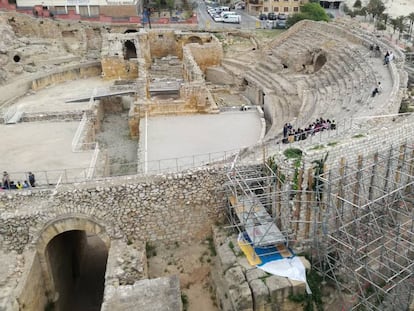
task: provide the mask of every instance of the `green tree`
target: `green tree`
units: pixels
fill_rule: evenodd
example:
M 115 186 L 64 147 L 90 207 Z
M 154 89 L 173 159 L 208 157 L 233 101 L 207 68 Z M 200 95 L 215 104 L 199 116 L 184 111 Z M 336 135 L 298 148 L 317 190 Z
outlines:
M 414 12 L 412 13 L 410 13 L 407 17 L 407 18 L 410 22 L 410 26 L 409 31 L 410 37 L 411 35 L 413 30 L 414 22 Z
M 382 13 L 379 17 L 380 20 L 383 21 L 383 22 L 385 25 L 386 26 L 389 19 L 389 14 L 385 13 Z
M 404 27 L 404 22 L 405 18 L 404 16 L 400 16 L 394 19 L 391 19 L 391 24 L 393 27 L 393 32 L 394 34 L 397 29 L 399 32 L 399 39 L 401 36 L 402 31 L 403 33 Z
M 301 7 L 301 12 L 296 14 L 290 15 L 287 21 L 287 24 L 289 27 L 293 25 L 299 21 L 305 19 L 317 21 L 329 21 L 329 18 L 330 19 L 325 10 L 321 7 L 319 3 L 307 3 L 302 6 Z
M 172 16 L 172 12 L 174 8 L 175 2 L 174 0 L 166 0 L 166 4 L 170 14 L 170 18 Z
M 404 22 L 405 20 L 405 16 L 400 16 L 396 18 L 397 25 L 396 26 L 399 32 L 399 40 L 401 36 L 401 35 L 403 32 L 405 28 Z
M 353 6 L 355 8 L 361 8 L 362 6 L 361 0 L 356 0 Z
M 366 7 L 368 14 L 371 14 L 374 20 L 376 18 L 374 17 L 380 16 L 385 10 L 385 6 L 382 0 L 370 0 L 367 5 Z

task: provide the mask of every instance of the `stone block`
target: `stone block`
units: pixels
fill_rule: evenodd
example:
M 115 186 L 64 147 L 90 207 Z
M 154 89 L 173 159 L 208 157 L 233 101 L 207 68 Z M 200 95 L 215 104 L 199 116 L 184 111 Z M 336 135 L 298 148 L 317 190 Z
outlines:
M 264 278 L 268 276 L 268 275 L 264 270 L 256 268 L 246 271 L 246 278 L 249 283 L 251 283 L 251 281 L 261 278 Z
M 231 302 L 233 306 L 233 310 L 242 311 L 253 311 L 253 301 L 251 291 L 249 286 L 247 282 L 243 282 L 245 283 L 240 284 L 236 287 L 230 290 L 229 289 L 229 294 Z
M 232 288 L 236 288 L 241 284 L 246 281 L 245 276 L 240 266 L 236 266 L 227 270 L 224 277 L 227 284 L 227 288 L 232 289 Z
M 266 279 L 266 284 L 268 288 L 272 303 L 281 303 L 289 296 L 291 288 L 291 284 L 287 278 L 285 277 L 277 276 L 273 275 L 267 278 Z
M 225 244 L 221 245 L 222 246 L 217 247 L 217 254 L 220 260 L 220 262 L 222 266 L 223 271 L 225 271 L 231 267 L 235 264 L 237 259 L 232 250 Z
M 265 280 L 260 279 L 256 279 L 254 280 L 253 280 L 249 283 L 253 297 L 254 306 L 254 310 L 266 310 L 266 305 L 268 305 L 270 301 L 269 291 L 268 288 L 265 283 Z

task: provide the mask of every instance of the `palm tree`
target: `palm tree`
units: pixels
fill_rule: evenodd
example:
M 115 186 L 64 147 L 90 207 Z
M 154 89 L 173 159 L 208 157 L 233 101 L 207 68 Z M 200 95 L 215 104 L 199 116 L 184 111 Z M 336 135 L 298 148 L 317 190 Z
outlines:
M 399 31 L 399 39 L 401 38 L 401 34 L 403 33 L 405 26 L 404 24 L 405 16 L 400 16 L 396 18 L 397 22 L 397 27 Z
M 390 22 L 393 28 L 393 35 L 398 27 L 398 22 L 397 18 L 391 18 Z
M 413 28 L 414 22 L 414 12 L 412 13 L 410 13 L 407 17 L 410 22 L 410 24 L 409 35 L 411 36 Z
M 387 23 L 389 18 L 389 14 L 385 13 L 382 13 L 380 16 L 380 21 L 381 19 L 384 23 L 386 27 L 387 25 Z

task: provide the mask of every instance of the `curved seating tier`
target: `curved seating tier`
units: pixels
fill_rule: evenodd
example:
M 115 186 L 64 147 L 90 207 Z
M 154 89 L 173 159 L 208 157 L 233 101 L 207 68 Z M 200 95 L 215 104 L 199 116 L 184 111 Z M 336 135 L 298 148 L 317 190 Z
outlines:
M 295 25 L 280 37 L 276 39 L 262 51 L 255 51 L 250 59 L 258 59 L 258 62 L 250 62 L 237 65 L 239 74 L 243 75 L 248 84 L 259 92 L 263 92 L 265 100 L 254 104 L 263 105 L 271 126 L 268 130 L 266 137 L 270 139 L 280 133 L 284 122 L 296 120 L 295 127 L 304 127 L 319 117 L 334 119 L 338 121 L 362 115 L 373 115 L 381 110 L 372 103 L 371 92 L 380 80 L 389 87 L 386 91 L 392 94 L 390 85 L 393 85 L 393 78 L 389 72 L 388 67 L 382 66 L 382 58 L 372 58 L 370 54 L 369 45 L 364 38 L 356 35 L 341 26 L 309 21 L 304 21 Z M 326 61 L 318 71 L 312 72 L 316 57 L 320 54 L 325 55 Z M 298 113 L 292 118 L 292 112 Z

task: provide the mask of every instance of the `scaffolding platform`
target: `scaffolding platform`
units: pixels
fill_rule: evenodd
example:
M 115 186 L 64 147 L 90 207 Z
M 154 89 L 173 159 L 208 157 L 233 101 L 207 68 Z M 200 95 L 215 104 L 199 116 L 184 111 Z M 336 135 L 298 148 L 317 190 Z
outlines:
M 244 226 L 246 232 L 252 242 L 253 246 L 265 246 L 285 243 L 286 239 L 274 222 L 272 218 L 257 197 L 253 195 L 248 196 L 240 196 L 237 198 L 233 196 L 229 196 L 229 201 L 233 208 L 242 226 Z

